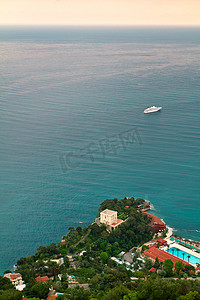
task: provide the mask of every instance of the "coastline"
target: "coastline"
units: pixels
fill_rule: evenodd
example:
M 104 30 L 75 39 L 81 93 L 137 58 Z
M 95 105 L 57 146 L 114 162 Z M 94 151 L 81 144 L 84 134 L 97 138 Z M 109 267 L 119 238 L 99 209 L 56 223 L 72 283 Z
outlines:
M 17 260 L 14 272 L 6 270 L 1 278 L 9 284 L 14 285 L 15 293 L 20 300 L 25 296 L 36 295 L 43 299 L 57 298 L 59 295 L 63 295 L 63 300 L 74 291 L 82 289 L 82 293 L 87 290 L 88 295 L 85 299 L 89 300 L 89 294 L 96 297 L 102 289 L 102 285 L 97 285 L 96 279 L 99 283 L 105 275 L 105 281 L 109 277 L 113 283 L 103 290 L 105 295 L 108 291 L 108 288 L 112 289 L 117 277 L 122 278 L 121 283 L 124 287 L 124 275 L 126 278 L 127 286 L 132 290 L 136 289 L 132 285 L 136 280 L 143 281 L 159 279 L 166 283 L 165 277 L 169 277 L 175 279 L 185 279 L 194 280 L 198 277 L 200 282 L 200 248 L 194 248 L 200 244 L 194 243 L 186 244 L 185 240 L 173 235 L 173 231 L 163 220 L 147 211 L 150 211 L 150 202 L 141 198 L 126 197 L 122 199 L 106 199 L 100 204 L 98 212 L 94 222 L 83 228 L 79 226 L 76 228 L 69 226 L 67 235 L 63 236 L 59 244 L 53 243 L 47 246 L 40 246 L 32 256 L 22 257 Z M 152 273 L 155 273 L 155 277 L 151 277 Z M 2 291 L 6 295 L 7 292 Z
M 164 239 L 169 239 L 171 237 L 177 238 L 182 241 L 185 242 L 187 242 L 191 244 L 191 246 L 198 246 L 199 250 L 200 248 L 200 242 L 198 241 L 192 240 L 194 239 L 185 238 L 183 234 L 183 236 L 176 235 L 176 229 L 171 227 L 170 226 L 166 224 L 166 228 L 168 229 L 167 237 Z M 154 208 L 154 206 L 151 202 L 150 204 L 150 209 L 146 210 L 146 211 L 151 213 L 157 216 L 156 211 Z M 15 270 L 13 269 L 15 265 L 11 265 L 13 266 L 8 266 L 7 268 L 3 269 L 2 270 L 2 275 L 5 270 L 6 269 L 8 269 Z M 63 240 L 63 236 L 61 239 L 58 239 L 58 244 L 60 240 L 61 244 Z M 83 222 L 81 222 L 80 225 L 81 226 Z M 27 255 L 25 254 L 24 256 L 26 257 Z M 93 223 L 94 222 L 90 223 L 93 224 Z M 29 255 L 31 255 L 30 253 Z M 18 258 L 19 260 L 19 257 Z

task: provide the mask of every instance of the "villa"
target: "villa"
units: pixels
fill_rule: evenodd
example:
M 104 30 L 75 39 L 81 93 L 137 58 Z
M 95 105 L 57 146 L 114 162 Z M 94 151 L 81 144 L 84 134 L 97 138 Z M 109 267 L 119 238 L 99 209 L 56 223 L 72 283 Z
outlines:
M 107 225 L 107 229 L 110 231 L 115 230 L 122 222 L 123 224 L 123 220 L 119 219 L 117 219 L 117 211 L 113 211 L 108 209 L 106 209 L 100 213 L 100 223 L 103 223 Z
M 19 273 L 14 274 L 16 273 L 7 273 L 3 275 L 5 276 L 4 277 L 8 278 L 15 287 L 19 285 L 23 285 L 22 275 Z
M 49 280 L 48 276 L 45 276 L 41 277 L 39 276 L 34 279 L 38 282 L 45 282 L 49 281 Z

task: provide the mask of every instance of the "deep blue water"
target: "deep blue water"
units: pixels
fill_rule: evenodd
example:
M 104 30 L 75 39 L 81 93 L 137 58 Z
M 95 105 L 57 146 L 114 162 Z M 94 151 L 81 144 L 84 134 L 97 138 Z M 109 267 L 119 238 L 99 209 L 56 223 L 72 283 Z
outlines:
M 1 71 L 0 84 L 1 116 L 1 179 L 0 226 L 0 273 L 9 268 L 22 256 L 33 254 L 38 246 L 60 241 L 62 235 L 66 234 L 69 226 L 86 226 L 95 218 L 100 203 L 107 198 L 131 196 L 142 197 L 151 201 L 157 215 L 165 219 L 166 223 L 175 229 L 177 234 L 200 241 L 200 192 L 199 175 L 200 159 L 199 154 L 200 76 L 200 28 L 0 28 Z M 163 111 L 148 115 L 143 114 L 143 110 L 152 105 L 163 106 Z M 131 138 L 131 134 L 134 138 L 131 144 L 127 142 L 127 137 Z

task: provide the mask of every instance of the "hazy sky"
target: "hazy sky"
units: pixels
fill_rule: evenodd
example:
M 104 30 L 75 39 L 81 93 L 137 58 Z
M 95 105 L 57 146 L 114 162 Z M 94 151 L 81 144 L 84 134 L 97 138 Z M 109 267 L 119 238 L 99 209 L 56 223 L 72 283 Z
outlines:
M 0 24 L 9 24 L 48 25 L 200 25 L 200 0 L 0 0 Z

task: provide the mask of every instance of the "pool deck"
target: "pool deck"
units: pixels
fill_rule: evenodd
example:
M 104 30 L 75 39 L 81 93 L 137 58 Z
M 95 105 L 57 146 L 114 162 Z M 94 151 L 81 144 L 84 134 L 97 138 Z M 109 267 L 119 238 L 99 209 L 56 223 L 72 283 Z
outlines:
M 187 253 L 200 259 L 200 253 L 198 253 L 193 250 L 187 248 L 175 242 L 171 243 L 170 242 L 169 249 L 174 247 L 179 249 Z

